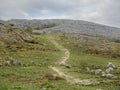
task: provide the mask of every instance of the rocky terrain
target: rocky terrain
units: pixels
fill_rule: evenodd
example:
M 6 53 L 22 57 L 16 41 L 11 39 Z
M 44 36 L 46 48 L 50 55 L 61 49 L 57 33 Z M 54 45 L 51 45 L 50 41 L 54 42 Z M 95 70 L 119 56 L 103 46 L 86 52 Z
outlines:
M 15 19 L 11 20 L 8 21 L 17 25 L 22 28 L 29 27 L 27 26 L 38 27 L 34 29 L 41 30 L 43 30 L 48 33 L 55 32 L 59 32 L 59 31 L 67 33 L 74 33 L 88 35 L 96 36 L 100 36 L 110 38 L 118 39 L 120 36 L 120 28 L 117 28 L 103 25 L 90 22 L 86 21 L 78 20 L 72 20 L 56 19 L 40 20 L 33 20 L 17 19 L 13 20 Z
M 7 53 L 7 51 L 16 51 L 20 49 L 23 49 L 25 47 L 32 46 L 30 44 L 34 43 L 33 40 L 33 39 L 32 35 L 29 34 L 23 31 L 19 28 L 17 28 L 19 27 L 6 21 L 2 21 L 1 19 L 0 24 L 0 47 L 1 53 Z

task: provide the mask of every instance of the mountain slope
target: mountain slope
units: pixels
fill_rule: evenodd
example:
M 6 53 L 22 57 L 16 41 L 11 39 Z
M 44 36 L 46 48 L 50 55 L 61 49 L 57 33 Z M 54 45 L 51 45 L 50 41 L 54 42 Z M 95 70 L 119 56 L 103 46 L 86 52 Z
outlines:
M 60 32 L 70 33 L 85 34 L 95 36 L 101 36 L 109 38 L 113 38 L 118 39 L 120 36 L 120 28 L 117 28 L 103 25 L 90 22 L 79 20 L 70 20 L 58 19 L 42 20 L 27 20 L 21 19 L 18 19 L 14 20 L 10 20 L 9 22 L 13 23 L 20 26 L 22 28 L 29 26 L 33 26 L 32 27 L 34 26 L 39 27 L 39 28 L 44 26 L 45 25 L 55 24 L 52 27 L 48 28 L 43 28 L 41 29 L 48 33 L 62 31 Z

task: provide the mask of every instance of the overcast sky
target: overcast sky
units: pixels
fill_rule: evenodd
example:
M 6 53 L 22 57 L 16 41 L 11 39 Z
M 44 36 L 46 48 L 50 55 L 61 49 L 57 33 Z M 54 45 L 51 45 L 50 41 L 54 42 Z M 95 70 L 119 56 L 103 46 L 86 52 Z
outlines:
M 76 19 L 90 21 L 99 23 L 109 25 L 120 27 L 120 0 L 0 0 L 0 19 L 6 19 L 4 20 L 11 19 Z

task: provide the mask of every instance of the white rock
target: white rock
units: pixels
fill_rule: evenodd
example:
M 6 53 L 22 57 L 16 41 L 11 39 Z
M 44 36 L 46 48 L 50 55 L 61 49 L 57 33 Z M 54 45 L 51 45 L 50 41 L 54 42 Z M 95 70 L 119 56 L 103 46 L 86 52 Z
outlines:
M 104 77 L 111 78 L 116 78 L 118 77 L 114 75 L 109 73 L 102 72 L 102 76 Z
M 97 69 L 96 71 L 95 69 L 95 74 L 100 74 L 101 71 L 102 73 L 102 70 L 101 69 Z

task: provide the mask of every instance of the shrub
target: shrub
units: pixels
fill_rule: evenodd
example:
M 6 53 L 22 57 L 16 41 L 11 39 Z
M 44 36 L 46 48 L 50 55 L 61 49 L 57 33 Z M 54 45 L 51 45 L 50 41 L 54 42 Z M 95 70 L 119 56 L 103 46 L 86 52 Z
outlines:
M 45 75 L 44 73 L 44 78 L 45 78 L 49 80 L 60 80 L 64 79 L 56 75 L 50 73 L 46 73 Z
M 26 27 L 25 30 L 25 32 L 30 33 L 32 33 L 32 27 Z

